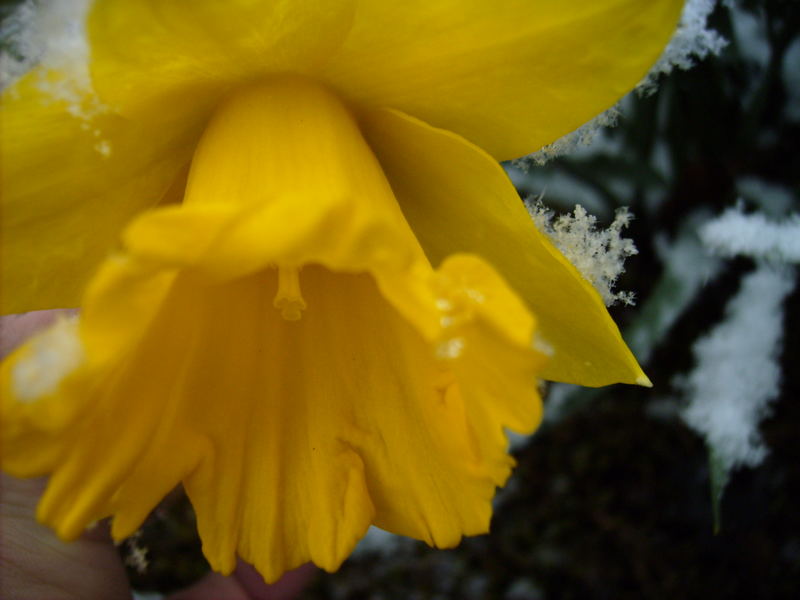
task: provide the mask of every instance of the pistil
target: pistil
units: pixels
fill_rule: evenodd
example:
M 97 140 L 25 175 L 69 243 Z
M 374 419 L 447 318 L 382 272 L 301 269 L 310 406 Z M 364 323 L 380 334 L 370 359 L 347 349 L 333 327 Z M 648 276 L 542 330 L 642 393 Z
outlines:
M 280 266 L 278 269 L 278 290 L 274 299 L 273 304 L 276 309 L 280 310 L 282 318 L 288 321 L 296 321 L 300 319 L 302 315 L 302 311 L 306 309 L 306 304 L 302 296 L 299 281 L 299 268 Z

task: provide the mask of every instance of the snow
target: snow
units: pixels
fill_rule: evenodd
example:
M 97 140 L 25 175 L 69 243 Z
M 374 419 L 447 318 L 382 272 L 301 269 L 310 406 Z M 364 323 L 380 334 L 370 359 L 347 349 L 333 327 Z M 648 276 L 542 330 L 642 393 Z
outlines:
M 66 317 L 61 317 L 51 326 L 30 338 L 25 350 L 26 354 L 15 364 L 12 373 L 12 383 L 14 394 L 21 402 L 33 402 L 55 391 L 67 375 L 72 372 L 83 362 L 84 356 L 83 347 L 78 334 L 79 322 L 77 315 Z
M 36 84 L 55 101 L 67 101 L 71 114 L 86 121 L 105 109 L 93 93 L 89 69 L 89 52 L 85 23 L 90 0 L 45 0 L 38 2 L 26 0 L 0 25 L 0 36 L 4 41 L 4 49 L 0 56 L 0 87 L 5 88 L 35 67 Z
M 800 215 L 794 214 L 779 222 L 769 221 L 760 213 L 746 215 L 738 207 L 727 211 L 721 216 L 705 225 L 701 230 L 700 234 L 704 244 L 719 256 L 727 257 L 743 255 L 762 260 L 781 263 L 800 263 Z
M 726 307 L 724 320 L 693 345 L 696 367 L 689 375 L 675 382 L 685 391 L 687 404 L 681 415 L 688 425 L 704 436 L 715 458 L 726 472 L 743 465 L 756 466 L 762 462 L 768 452 L 758 431 L 760 421 L 770 413 L 770 404 L 779 396 L 781 373 L 779 361 L 783 336 L 784 303 L 796 284 L 796 272 L 791 263 L 800 263 L 800 216 L 791 214 L 780 220 L 768 220 L 762 213 L 746 214 L 738 207 L 729 210 L 700 228 L 701 241 L 712 251 L 721 256 L 748 256 L 756 261 L 756 269 L 743 279 L 739 290 Z
M 547 209 L 538 198 L 529 199 L 525 203 L 538 228 L 547 235 L 559 250 L 597 290 L 608 307 L 618 302 L 630 305 L 634 304 L 633 293 L 613 290 L 617 279 L 624 271 L 624 262 L 626 258 L 638 253 L 631 239 L 622 237 L 622 230 L 628 226 L 633 217 L 626 207 L 616 210 L 615 219 L 607 229 L 596 229 L 597 218 L 588 214 L 582 206 L 576 204 L 573 215 L 568 214 L 555 217 L 553 212 Z
M 647 75 L 636 87 L 637 94 L 650 94 L 656 90 L 659 77 L 670 73 L 675 69 L 688 70 L 699 60 L 719 53 L 728 43 L 719 33 L 708 27 L 707 21 L 717 4 L 716 0 L 688 0 L 685 4 L 676 30 L 664 51 Z M 615 126 L 623 112 L 622 107 L 624 99 L 572 132 L 531 154 L 514 161 L 514 165 L 525 171 L 535 165 L 543 165 L 553 158 L 573 153 L 583 146 L 592 144 L 604 128 Z M 734 6 L 728 6 L 732 13 L 741 11 L 735 11 Z M 744 28 L 749 23 L 743 23 Z
M 671 73 L 675 68 L 687 70 L 694 66 L 696 60 L 701 60 L 710 55 L 716 55 L 727 45 L 727 41 L 707 25 L 708 18 L 716 6 L 715 0 L 688 0 L 684 6 L 677 29 L 663 53 L 638 88 L 642 92 L 649 93 L 655 90 L 657 80 L 660 76 Z
M 697 367 L 679 384 L 686 392 L 688 404 L 681 415 L 687 424 L 701 434 L 728 470 L 742 465 L 755 466 L 761 463 L 767 452 L 758 430 L 759 423 L 769 412 L 770 403 L 778 396 L 781 370 L 778 361 L 783 333 L 783 301 L 795 286 L 794 272 L 762 264 L 745 278 L 739 291 L 726 307 L 726 318 L 707 335 L 696 342 L 693 349 Z

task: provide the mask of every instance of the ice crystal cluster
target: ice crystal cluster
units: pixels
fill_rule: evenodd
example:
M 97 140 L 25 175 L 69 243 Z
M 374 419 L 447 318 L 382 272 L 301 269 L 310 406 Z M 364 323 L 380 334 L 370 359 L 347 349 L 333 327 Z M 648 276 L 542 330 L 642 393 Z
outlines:
M 65 375 L 77 367 L 83 358 L 83 350 L 77 334 L 78 326 L 78 317 L 73 315 L 57 320 L 56 325 L 31 337 L 31 359 L 20 364 L 13 373 L 14 381 L 14 389 L 18 391 L 19 397 L 25 401 L 32 401 L 56 389 Z
M 624 271 L 624 262 L 626 258 L 638 253 L 632 239 L 622 237 L 622 230 L 628 226 L 633 217 L 627 207 L 616 210 L 615 219 L 607 229 L 598 229 L 596 216 L 590 215 L 581 205 L 576 205 L 573 214 L 556 215 L 545 207 L 540 198 L 526 199 L 526 205 L 538 228 L 547 234 L 553 243 L 561 252 L 599 292 L 606 305 L 610 306 L 618 302 L 629 305 L 634 304 L 634 293 L 626 291 L 614 291 L 614 286 L 618 278 Z
M 3 49 L 0 53 L 0 87 L 5 88 L 12 82 L 38 64 L 60 74 L 57 78 L 42 77 L 37 83 L 41 88 L 46 88 L 53 98 L 68 101 L 75 116 L 88 116 L 98 110 L 98 106 L 85 106 L 85 91 L 91 88 L 91 81 L 88 69 L 88 47 L 85 30 L 85 17 L 91 0 L 44 0 L 40 2 L 25 0 L 0 26 L 0 37 L 3 41 Z
M 739 466 L 756 466 L 762 462 L 768 451 L 758 431 L 760 421 L 770 413 L 770 403 L 779 396 L 781 373 L 779 360 L 783 337 L 784 302 L 796 285 L 796 272 L 790 264 L 800 262 L 800 216 L 792 215 L 779 222 L 770 221 L 760 214 L 746 215 L 739 209 L 731 209 L 700 229 L 701 240 L 712 252 L 725 257 L 740 255 L 756 260 L 756 269 L 744 278 L 738 292 L 727 304 L 723 321 L 696 342 L 693 349 L 696 365 L 693 371 L 677 383 L 685 392 L 688 402 L 682 414 L 686 423 L 704 437 L 725 473 Z
M 703 436 L 727 470 L 743 465 L 757 466 L 766 455 L 766 448 L 758 431 L 759 422 L 769 414 L 769 404 L 778 397 L 781 371 L 778 362 L 783 331 L 782 305 L 786 296 L 794 287 L 793 273 L 762 265 L 743 280 L 740 290 L 727 306 L 725 320 L 693 345 L 697 365 L 682 384 L 690 401 L 683 413 L 684 420 Z
M 726 45 L 727 41 L 716 31 L 708 27 L 708 19 L 717 4 L 717 0 L 688 0 L 683 9 L 678 27 L 666 49 L 640 85 L 638 89 L 644 92 L 649 92 L 655 90 L 657 78 L 663 74 L 668 74 L 676 68 L 686 70 L 694 66 L 696 60 L 701 60 L 710 55 L 718 54 Z
M 742 255 L 771 262 L 784 263 L 800 263 L 800 215 L 792 215 L 780 222 L 771 222 L 762 214 L 745 215 L 740 209 L 729 209 L 718 218 L 706 225 L 701 232 L 703 241 L 714 253 L 724 257 Z
M 557 157 L 570 154 L 582 147 L 591 145 L 603 128 L 616 126 L 621 113 L 619 103 L 586 123 L 574 131 L 543 147 L 536 152 L 524 157 L 512 161 L 514 165 L 523 170 L 530 169 L 532 165 L 544 165 L 550 160 Z
M 666 49 L 647 75 L 637 87 L 637 93 L 649 94 L 655 91 L 659 77 L 678 69 L 686 70 L 692 67 L 696 61 L 719 53 L 728 43 L 719 33 L 707 26 L 708 17 L 717 5 L 717 0 L 687 0 L 682 12 L 678 27 Z M 529 155 L 513 161 L 514 165 L 525 171 L 535 165 L 542 165 L 556 157 L 569 154 L 581 147 L 590 145 L 604 128 L 615 126 L 622 114 L 622 101 L 574 131 Z

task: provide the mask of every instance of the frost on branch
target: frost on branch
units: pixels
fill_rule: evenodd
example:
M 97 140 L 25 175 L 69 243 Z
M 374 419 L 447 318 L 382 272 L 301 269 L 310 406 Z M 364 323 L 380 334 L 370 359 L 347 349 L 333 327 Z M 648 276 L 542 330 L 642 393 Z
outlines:
M 780 222 L 770 222 L 761 214 L 746 215 L 739 209 L 729 209 L 723 215 L 706 225 L 701 231 L 702 240 L 714 253 L 724 257 L 739 255 L 745 255 L 756 259 L 782 263 L 800 263 L 800 215 L 794 214 Z
M 589 215 L 581 205 L 575 205 L 574 213 L 555 217 L 553 212 L 547 209 L 541 202 L 540 198 L 526 199 L 526 205 L 538 228 L 545 233 L 561 252 L 595 288 L 600 294 L 607 307 L 619 302 L 629 305 L 634 304 L 634 293 L 625 291 L 614 291 L 613 288 L 619 275 L 624 272 L 624 262 L 626 258 L 638 253 L 632 240 L 622 237 L 622 229 L 628 226 L 633 217 L 627 208 L 620 208 L 616 212 L 614 220 L 607 230 L 598 230 L 596 226 L 596 217 Z
M 755 466 L 761 463 L 767 452 L 758 430 L 759 423 L 769 412 L 769 405 L 779 394 L 780 372 L 778 361 L 783 333 L 783 302 L 794 286 L 795 279 L 792 271 L 763 264 L 744 279 L 739 291 L 726 307 L 726 319 L 694 344 L 695 368 L 679 385 L 685 390 L 689 402 L 682 415 L 689 426 L 703 435 L 727 471 L 742 465 Z
M 726 307 L 725 319 L 694 345 L 696 368 L 677 384 L 685 391 L 688 403 L 682 415 L 688 425 L 704 436 L 721 471 L 719 487 L 723 485 L 730 470 L 742 465 L 755 466 L 761 463 L 767 452 L 758 430 L 760 421 L 769 413 L 769 405 L 779 395 L 781 372 L 779 360 L 783 336 L 784 302 L 795 286 L 796 275 L 791 263 L 800 262 L 800 218 L 795 214 L 779 222 L 768 221 L 762 214 L 746 215 L 739 209 L 732 209 L 702 227 L 700 232 L 703 243 L 713 252 L 722 256 L 744 255 L 756 260 L 757 269 L 744 278 L 739 291 Z

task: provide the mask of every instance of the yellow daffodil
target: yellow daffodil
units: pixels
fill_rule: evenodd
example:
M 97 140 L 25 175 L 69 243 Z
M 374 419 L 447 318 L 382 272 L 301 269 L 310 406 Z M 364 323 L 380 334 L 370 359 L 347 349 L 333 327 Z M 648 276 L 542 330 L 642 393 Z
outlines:
M 2 108 L 3 211 L 2 298 L 4 312 L 82 305 L 81 318 L 62 320 L 18 349 L 3 364 L 2 468 L 17 476 L 51 475 L 37 515 L 64 539 L 76 538 L 92 521 L 111 515 L 114 538 L 130 536 L 169 489 L 182 482 L 196 510 L 204 551 L 214 569 L 230 573 L 239 554 L 270 580 L 308 560 L 335 570 L 371 524 L 443 547 L 488 530 L 492 496 L 511 471 L 504 428 L 530 433 L 541 418 L 536 377 L 586 384 L 648 383 L 594 290 L 535 228 L 497 161 L 517 157 L 555 140 L 614 103 L 644 76 L 674 28 L 681 3 L 675 0 L 551 0 L 265 1 L 95 0 L 87 17 L 90 84 L 66 97 L 55 93 L 68 71 L 40 65 L 5 90 Z M 533 347 L 534 333 L 549 347 L 549 358 Z

